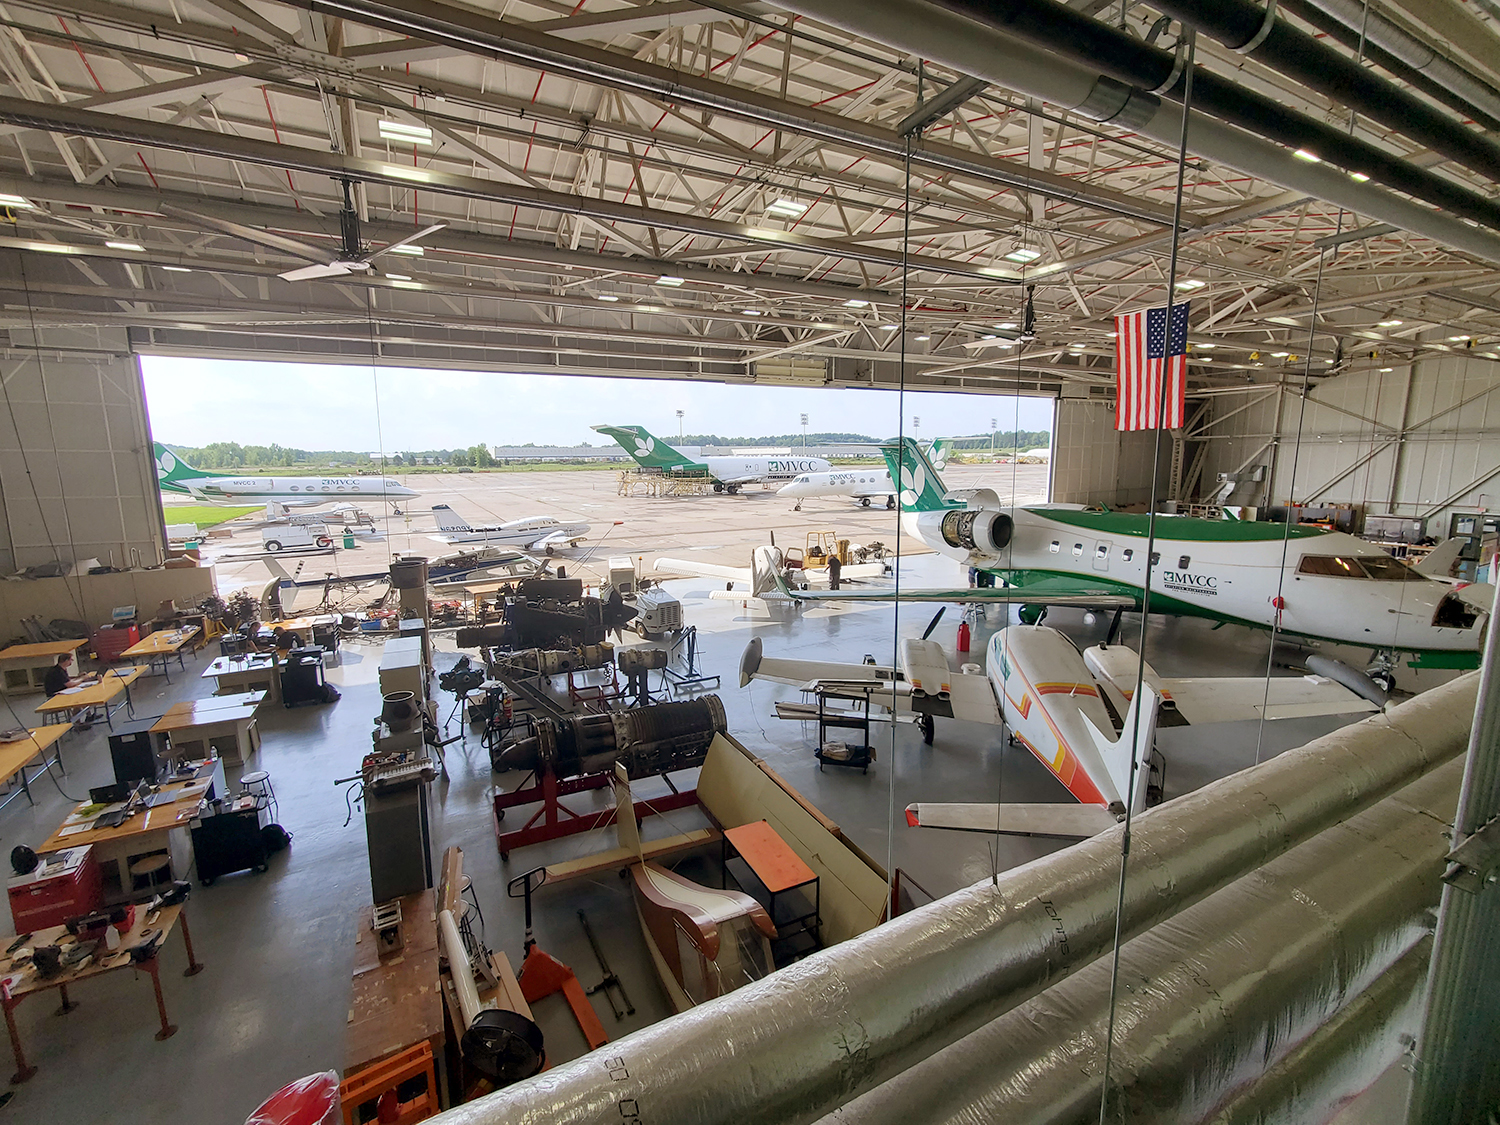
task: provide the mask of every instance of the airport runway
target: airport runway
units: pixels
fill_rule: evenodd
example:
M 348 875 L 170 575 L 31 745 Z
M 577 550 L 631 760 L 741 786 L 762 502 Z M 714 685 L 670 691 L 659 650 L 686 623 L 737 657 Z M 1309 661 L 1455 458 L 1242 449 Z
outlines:
M 419 474 L 397 478 L 423 493 L 396 517 L 386 504 L 366 508 L 376 520 L 377 537 L 357 539 L 355 548 L 301 556 L 284 550 L 276 558 L 290 572 L 301 562 L 303 578 L 371 573 L 387 567 L 393 553 L 436 556 L 457 549 L 437 541 L 432 505 L 446 503 L 471 524 L 494 523 L 542 514 L 591 524 L 593 539 L 576 551 L 558 552 L 559 564 L 589 579 L 602 575 L 607 557 L 627 554 L 640 560 L 647 572 L 657 557 L 690 555 L 720 565 L 748 566 L 752 547 L 774 540 L 780 546 L 804 548 L 808 532 L 828 530 L 861 545 L 879 541 L 894 551 L 898 532 L 896 514 L 874 503 L 868 509 L 847 498 L 807 499 L 801 512 L 794 511 L 794 501 L 777 496 L 775 486 L 750 486 L 738 495 L 714 494 L 692 497 L 620 496 L 617 470 Z M 1003 503 L 1038 503 L 1048 498 L 1048 465 L 952 465 L 943 475 L 951 489 L 993 488 Z M 231 539 L 209 539 L 204 560 L 216 563 L 220 593 L 244 587 L 259 591 L 272 574 L 260 558 L 237 562 L 225 557 L 259 552 L 261 537 L 258 513 L 225 525 L 235 532 Z M 925 553 L 928 549 L 908 535 L 900 542 L 903 555 Z

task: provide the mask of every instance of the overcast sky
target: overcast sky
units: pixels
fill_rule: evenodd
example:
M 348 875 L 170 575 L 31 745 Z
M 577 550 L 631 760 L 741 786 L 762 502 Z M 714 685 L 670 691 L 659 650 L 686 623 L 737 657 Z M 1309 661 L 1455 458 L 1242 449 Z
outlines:
M 141 360 L 153 435 L 165 443 L 196 447 L 219 441 L 286 446 L 312 450 L 400 451 L 466 447 L 475 444 L 603 444 L 609 439 L 588 429 L 591 424 L 637 424 L 670 441 L 679 433 L 675 410 L 684 410 L 684 432 L 749 437 L 798 432 L 801 412 L 809 414 L 809 431 L 865 433 L 878 438 L 896 434 L 901 412 L 911 433 L 913 417 L 921 419 L 916 437 L 985 434 L 993 417 L 1001 429 L 1050 430 L 1053 404 L 1045 399 L 907 392 L 903 412 L 895 392 L 789 388 L 545 375 L 454 372 L 323 365 L 216 361 L 144 356 Z

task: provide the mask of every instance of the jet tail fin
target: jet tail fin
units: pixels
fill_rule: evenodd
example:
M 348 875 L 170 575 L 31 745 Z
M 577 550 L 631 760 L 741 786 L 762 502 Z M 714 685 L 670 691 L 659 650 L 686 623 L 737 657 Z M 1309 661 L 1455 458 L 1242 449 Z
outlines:
M 1446 579 L 1451 577 L 1454 566 L 1459 560 L 1463 546 L 1470 541 L 1465 538 L 1454 537 L 1443 540 L 1421 560 L 1412 566 L 1417 572 L 1429 577 Z
M 180 492 L 190 491 L 181 482 L 185 480 L 217 475 L 199 470 L 187 463 L 159 442 L 154 442 L 153 446 L 159 487 L 169 491 Z
M 1133 698 L 1118 738 L 1112 738 L 1100 731 L 1086 716 L 1082 716 L 1086 729 L 1103 764 L 1114 791 L 1124 802 L 1127 798 L 1135 812 L 1144 810 L 1150 756 L 1154 743 L 1160 694 L 1150 683 L 1144 683 Z M 1134 789 L 1132 793 L 1131 776 L 1133 763 L 1135 767 Z
M 946 489 L 938 470 L 914 439 L 906 437 L 898 444 L 882 445 L 881 450 L 886 459 L 891 479 L 898 486 L 901 512 L 940 511 L 963 506 L 946 499 Z
M 437 520 L 437 524 L 440 531 L 460 532 L 468 532 L 473 530 L 470 524 L 460 516 L 456 514 L 448 504 L 439 504 L 432 507 Z
M 669 470 L 691 468 L 695 464 L 678 450 L 638 426 L 620 426 L 597 425 L 590 428 L 613 438 L 641 467 Z

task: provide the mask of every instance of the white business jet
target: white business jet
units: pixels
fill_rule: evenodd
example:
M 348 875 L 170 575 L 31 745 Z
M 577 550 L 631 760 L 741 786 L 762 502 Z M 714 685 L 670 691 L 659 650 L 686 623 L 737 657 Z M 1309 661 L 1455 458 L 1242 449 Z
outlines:
M 471 525 L 444 503 L 432 506 L 441 534 L 430 537 L 450 545 L 479 544 L 516 547 L 553 555 L 558 548 L 574 548 L 590 534 L 590 525 L 581 523 L 565 523 L 552 516 L 527 517 L 499 524 Z

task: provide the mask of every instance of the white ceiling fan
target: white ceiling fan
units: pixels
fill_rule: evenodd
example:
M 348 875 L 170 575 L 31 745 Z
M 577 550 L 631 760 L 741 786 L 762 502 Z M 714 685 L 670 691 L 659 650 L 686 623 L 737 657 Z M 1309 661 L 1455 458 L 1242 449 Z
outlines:
M 365 247 L 361 241 L 358 216 L 353 207 L 348 180 L 343 182 L 344 204 L 340 211 L 341 251 L 330 260 L 325 250 L 281 235 L 203 214 L 169 204 L 162 205 L 160 209 L 163 213 L 189 219 L 241 239 L 294 255 L 315 264 L 288 270 L 277 275 L 284 281 L 297 281 L 333 278 L 371 271 L 371 261 L 379 256 L 413 244 L 448 226 L 446 222 L 435 223 L 407 237 L 372 250 Z

